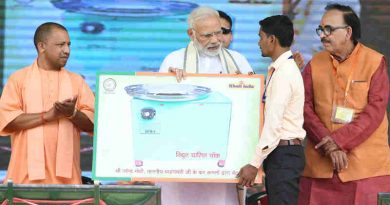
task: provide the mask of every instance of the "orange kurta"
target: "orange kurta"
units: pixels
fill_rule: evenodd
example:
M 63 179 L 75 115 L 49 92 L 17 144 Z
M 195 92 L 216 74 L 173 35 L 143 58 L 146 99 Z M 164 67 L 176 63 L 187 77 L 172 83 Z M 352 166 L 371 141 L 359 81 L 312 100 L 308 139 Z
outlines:
M 365 132 L 364 126 L 359 118 L 362 114 L 366 115 L 376 115 L 376 111 L 367 111 L 369 101 L 377 97 L 372 94 L 371 99 L 369 99 L 371 80 L 374 74 L 380 66 L 383 60 L 383 56 L 375 51 L 366 47 L 359 43 L 349 58 L 341 63 L 332 58 L 328 52 L 324 51 L 315 55 L 310 63 L 311 67 L 311 74 L 313 90 L 313 106 L 316 114 L 330 134 L 341 147 L 347 151 L 349 167 L 338 174 L 342 182 L 346 182 L 380 176 L 390 175 L 390 150 L 388 144 L 388 121 L 385 113 L 380 120 L 375 130 L 366 136 L 360 136 L 365 140 L 351 147 L 351 141 L 357 138 L 351 139 L 352 132 L 361 133 Z M 334 172 L 332 164 L 329 158 L 322 155 L 318 151 L 314 149 L 315 142 L 309 140 L 305 152 L 307 161 L 303 176 L 314 178 L 332 178 Z M 346 125 L 333 123 L 331 119 L 333 104 L 344 105 L 344 96 L 347 85 L 348 79 L 351 79 L 350 89 L 347 97 L 346 106 L 355 109 L 354 121 Z M 374 99 L 382 102 L 381 109 L 385 110 L 387 99 Z M 321 128 L 314 128 L 318 130 Z
M 43 124 L 43 134 L 45 169 L 45 179 L 41 180 L 30 180 L 29 176 L 27 154 L 28 141 L 26 135 L 26 131 L 21 131 L 13 133 L 7 133 L 3 130 L 9 123 L 22 113 L 26 113 L 25 109 L 26 97 L 22 92 L 26 85 L 29 69 L 31 70 L 33 66 L 37 66 L 35 61 L 34 64 L 18 71 L 11 75 L 3 91 L 0 102 L 0 135 L 11 135 L 11 149 L 12 147 L 11 157 L 7 173 L 6 179 L 12 179 L 14 183 L 31 184 L 81 184 L 80 153 L 80 131 L 75 127 L 67 133 L 73 133 L 73 149 L 73 157 L 71 178 L 60 177 L 56 176 L 56 161 L 58 140 L 59 120 Z M 94 96 L 91 90 L 80 75 L 64 70 L 69 77 L 72 85 L 72 91 L 73 96 L 79 96 L 75 108 L 84 113 L 93 123 L 94 113 Z M 58 71 L 47 71 L 39 68 L 39 74 L 41 79 L 43 111 L 47 111 L 53 107 L 54 102 L 59 101 L 60 85 L 60 76 Z

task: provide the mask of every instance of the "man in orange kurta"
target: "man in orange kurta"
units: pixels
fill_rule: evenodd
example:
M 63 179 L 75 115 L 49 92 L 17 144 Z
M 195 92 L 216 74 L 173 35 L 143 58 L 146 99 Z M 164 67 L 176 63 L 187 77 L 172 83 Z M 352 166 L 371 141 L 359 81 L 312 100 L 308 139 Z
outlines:
M 303 73 L 305 92 L 304 127 L 307 132 L 307 145 L 305 150 L 306 164 L 300 183 L 300 192 L 299 205 L 326 205 L 330 204 L 355 205 L 372 205 L 377 204 L 377 192 L 390 192 L 390 150 L 388 142 L 388 122 L 386 111 L 389 95 L 389 81 L 386 69 L 386 61 L 383 55 L 365 46 L 357 41 L 360 36 L 360 23 L 358 17 L 350 7 L 337 4 L 327 5 L 326 11 L 316 31 L 320 37 L 325 50 L 315 55 L 306 67 Z
M 23 184 L 81 184 L 80 153 L 80 131 L 93 133 L 94 103 L 94 94 L 80 75 L 67 71 L 64 67 L 70 54 L 70 42 L 67 30 L 60 24 L 48 22 L 38 26 L 34 36 L 34 43 L 39 55 L 32 65 L 19 70 L 12 74 L 4 88 L 0 101 L 0 135 L 11 135 L 11 157 L 5 181 L 12 179 L 14 183 Z

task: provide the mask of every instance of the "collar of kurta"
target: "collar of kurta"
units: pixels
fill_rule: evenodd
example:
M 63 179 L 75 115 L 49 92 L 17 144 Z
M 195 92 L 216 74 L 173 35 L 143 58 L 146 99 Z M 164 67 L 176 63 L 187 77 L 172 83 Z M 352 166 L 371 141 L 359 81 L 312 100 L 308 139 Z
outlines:
M 347 61 L 348 59 L 353 57 L 356 56 L 357 53 L 361 46 L 361 43 L 357 43 L 353 50 L 352 51 L 343 61 L 339 61 L 338 59 L 339 58 L 335 56 L 330 53 L 329 53 L 331 60 L 332 58 L 332 62 L 334 66 L 334 67 L 338 67 L 338 65 L 343 63 Z
M 56 159 L 56 176 L 67 178 L 72 178 L 73 154 L 73 133 L 74 129 L 72 122 L 65 118 L 59 119 L 58 136 Z M 29 180 L 40 180 L 46 178 L 45 173 L 44 134 L 44 125 L 26 130 L 27 144 L 27 152 L 28 174 Z M 43 104 L 42 85 L 42 80 L 36 59 L 32 66 L 30 66 L 26 75 L 26 82 L 23 90 L 25 98 L 23 102 L 24 109 L 26 113 L 40 113 L 45 112 Z M 69 75 L 63 67 L 59 72 L 59 92 L 58 97 L 60 102 L 66 99 L 73 97 L 71 80 Z
M 184 61 L 183 69 L 188 73 L 199 73 L 199 53 L 192 40 L 188 45 L 185 50 Z M 219 56 L 221 62 L 224 69 L 230 74 L 241 74 L 241 73 L 237 64 L 232 56 L 227 49 L 223 48 L 221 48 L 221 49 L 218 56 Z

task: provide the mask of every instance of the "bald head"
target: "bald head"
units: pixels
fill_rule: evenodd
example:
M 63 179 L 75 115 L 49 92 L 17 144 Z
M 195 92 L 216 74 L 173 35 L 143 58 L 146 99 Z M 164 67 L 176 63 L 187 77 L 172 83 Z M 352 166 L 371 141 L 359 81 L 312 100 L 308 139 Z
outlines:
M 63 26 L 60 24 L 52 22 L 48 22 L 41 24 L 36 30 L 34 36 L 34 44 L 37 50 L 38 50 L 38 43 L 41 42 L 45 42 L 47 38 L 51 33 L 53 29 L 58 29 L 63 30 L 67 32 L 67 29 Z

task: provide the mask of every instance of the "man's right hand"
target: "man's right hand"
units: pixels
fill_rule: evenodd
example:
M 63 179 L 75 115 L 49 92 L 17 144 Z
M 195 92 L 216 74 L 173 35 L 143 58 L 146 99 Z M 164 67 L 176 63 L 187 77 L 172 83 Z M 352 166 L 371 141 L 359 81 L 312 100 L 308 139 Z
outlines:
M 238 184 L 249 187 L 253 186 L 256 177 L 258 172 L 258 168 L 255 167 L 249 164 L 248 164 L 243 167 L 242 167 L 237 176 L 239 179 L 239 180 Z
M 341 150 L 341 149 L 336 143 L 330 136 L 327 136 L 323 138 L 322 139 L 316 146 L 315 144 L 315 149 L 321 149 L 324 155 L 327 156 L 332 152 L 337 150 Z
M 7 124 L 7 125 L 4 129 L 5 131 L 10 133 L 33 128 L 58 119 L 64 117 L 64 115 L 53 106 L 50 110 L 46 112 L 34 113 L 24 113 L 16 117 L 14 120 Z
M 169 67 L 168 71 L 171 73 L 174 73 L 176 76 L 177 82 L 182 82 L 180 81 L 185 80 L 186 76 L 186 72 L 182 69 L 177 68 Z

